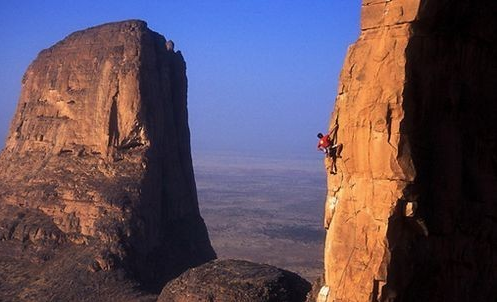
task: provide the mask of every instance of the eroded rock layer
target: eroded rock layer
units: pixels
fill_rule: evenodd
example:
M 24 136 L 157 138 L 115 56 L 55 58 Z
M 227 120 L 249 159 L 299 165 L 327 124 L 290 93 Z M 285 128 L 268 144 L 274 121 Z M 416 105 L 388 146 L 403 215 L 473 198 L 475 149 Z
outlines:
M 56 258 L 63 258 L 64 249 L 84 249 L 88 257 L 75 257 L 74 267 L 82 265 L 93 271 L 114 271 L 123 268 L 127 275 L 141 281 L 142 285 L 159 289 L 164 282 L 189 267 L 200 264 L 214 258 L 204 223 L 199 213 L 191 159 L 186 99 L 187 84 L 185 63 L 181 54 L 166 46 L 165 38 L 147 28 L 146 22 L 132 20 L 107 24 L 74 33 L 50 48 L 42 51 L 24 74 L 19 103 L 4 150 L 0 156 L 0 168 L 1 244 L 22 243 L 33 248 L 33 255 L 26 255 L 28 263 L 37 257 L 42 266 L 48 266 Z M 46 258 L 36 256 L 36 246 L 52 246 L 48 249 Z M 56 271 L 50 278 L 65 278 Z
M 492 301 L 497 299 L 497 292 L 494 287 L 497 271 L 497 204 L 497 125 L 497 104 L 493 88 L 497 86 L 497 25 L 494 17 L 497 10 L 495 1 L 364 0 L 362 8 L 361 33 L 357 42 L 349 48 L 341 76 L 338 94 L 330 128 L 338 125 L 337 141 L 343 144 L 342 157 L 338 159 L 338 174 L 329 174 L 325 216 L 327 232 L 325 251 L 325 284 L 319 301 Z M 324 162 L 330 170 L 330 161 Z

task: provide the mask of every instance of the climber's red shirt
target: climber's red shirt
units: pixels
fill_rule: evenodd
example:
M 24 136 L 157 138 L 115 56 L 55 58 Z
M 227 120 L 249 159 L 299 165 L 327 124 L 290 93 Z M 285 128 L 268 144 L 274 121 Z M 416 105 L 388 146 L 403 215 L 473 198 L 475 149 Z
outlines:
M 328 148 L 331 144 L 331 142 L 329 138 L 329 135 L 325 135 L 319 140 L 317 148 Z

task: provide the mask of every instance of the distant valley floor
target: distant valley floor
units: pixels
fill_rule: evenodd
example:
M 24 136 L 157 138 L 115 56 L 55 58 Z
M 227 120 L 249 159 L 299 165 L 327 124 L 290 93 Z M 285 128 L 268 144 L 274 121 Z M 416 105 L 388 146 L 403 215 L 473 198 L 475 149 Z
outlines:
M 259 157 L 224 155 L 201 155 L 194 157 L 195 170 L 201 213 L 207 225 L 212 243 L 220 259 L 235 258 L 270 264 L 296 272 L 312 282 L 322 273 L 323 265 L 324 231 L 322 227 L 323 207 L 326 192 L 325 175 L 319 159 L 275 159 Z

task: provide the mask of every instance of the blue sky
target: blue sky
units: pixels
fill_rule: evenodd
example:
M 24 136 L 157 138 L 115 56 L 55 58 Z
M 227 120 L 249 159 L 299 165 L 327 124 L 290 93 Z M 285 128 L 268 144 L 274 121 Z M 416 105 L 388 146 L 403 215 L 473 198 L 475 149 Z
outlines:
M 103 23 L 128 19 L 141 19 L 146 21 L 151 29 L 175 41 L 176 46 L 185 56 L 189 81 L 189 109 L 193 152 L 235 152 L 265 155 L 278 153 L 287 156 L 315 156 L 316 133 L 326 129 L 336 93 L 339 72 L 342 66 L 347 47 L 357 39 L 359 31 L 360 0 L 255 0 L 195 1 L 191 0 L 151 1 L 122 0 L 100 1 L 19 1 L 3 0 L 0 5 L 0 137 L 2 147 L 18 99 L 22 74 L 39 51 L 50 46 L 74 31 Z

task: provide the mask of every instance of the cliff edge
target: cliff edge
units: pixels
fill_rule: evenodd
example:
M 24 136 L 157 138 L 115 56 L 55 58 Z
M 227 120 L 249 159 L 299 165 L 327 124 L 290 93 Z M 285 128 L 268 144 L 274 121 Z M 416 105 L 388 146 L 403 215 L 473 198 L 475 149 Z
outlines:
M 329 174 L 324 226 L 327 230 L 325 249 L 325 286 L 321 288 L 318 301 L 493 301 L 497 299 L 495 284 L 497 277 L 497 156 L 497 104 L 494 89 L 497 85 L 497 24 L 495 17 L 497 5 L 494 1 L 402 0 L 363 0 L 360 38 L 349 49 L 342 72 L 330 129 L 338 126 L 337 141 L 343 144 L 343 151 L 337 161 L 338 174 Z M 325 159 L 327 170 L 332 169 L 330 160 Z

